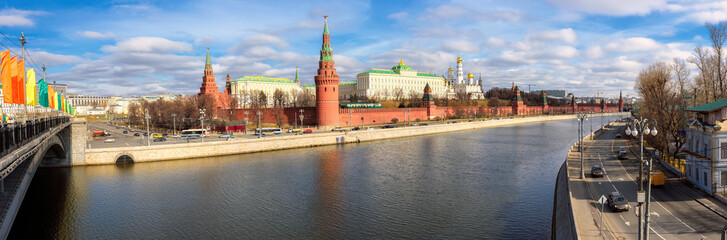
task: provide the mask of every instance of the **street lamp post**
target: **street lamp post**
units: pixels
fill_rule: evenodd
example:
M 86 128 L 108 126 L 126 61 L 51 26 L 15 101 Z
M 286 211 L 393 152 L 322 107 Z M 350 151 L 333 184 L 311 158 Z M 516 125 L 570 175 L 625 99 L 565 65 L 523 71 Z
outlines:
M 176 118 L 177 114 L 173 113 L 175 114 L 171 114 L 171 115 L 173 118 L 173 135 L 176 135 Z
M 201 136 L 202 142 L 204 142 L 204 138 L 206 135 L 206 130 L 204 126 L 204 122 L 205 114 L 206 109 L 201 109 L 199 110 L 200 114 L 200 117 L 201 127 L 203 131 L 203 136 Z
M 657 133 L 656 127 L 657 123 L 655 119 L 645 119 L 642 117 L 639 119 L 634 119 L 633 124 L 634 130 L 627 128 L 625 132 L 627 135 L 631 135 L 640 139 L 640 150 L 639 161 L 640 165 L 639 172 L 639 180 L 638 185 L 639 189 L 636 196 L 642 196 L 643 199 L 637 198 L 639 210 L 638 239 L 648 239 L 648 223 L 649 215 L 650 190 L 649 186 L 649 192 L 644 196 L 643 184 L 644 180 L 644 176 L 643 169 L 644 171 L 643 150 L 643 140 L 644 134 L 651 134 L 656 137 Z M 651 178 L 650 169 L 648 175 L 649 179 L 648 181 L 650 184 Z M 645 209 L 642 210 L 641 205 L 645 202 L 646 204 Z M 648 129 L 649 122 L 652 126 L 652 130 Z M 648 164 L 651 170 L 651 158 Z M 644 224 L 642 230 L 642 219 L 644 219 Z
M 248 113 L 249 115 L 248 111 L 243 112 L 245 113 L 245 117 L 244 134 L 246 134 L 247 130 L 248 126 L 247 128 L 248 118 Z
M 350 127 L 349 131 L 350 130 L 354 129 L 352 127 L 352 109 L 349 109 L 349 113 L 350 117 L 349 122 Z
M 257 129 L 256 131 L 259 132 L 258 137 L 259 139 L 262 135 L 262 132 L 261 131 L 257 131 L 260 129 L 261 121 L 261 117 L 262 113 L 261 111 L 257 111 L 258 119 Z
M 148 109 L 145 113 L 145 117 L 147 130 L 147 146 L 150 146 L 150 139 L 151 135 L 149 131 L 150 114 L 148 113 Z
M 303 128 L 303 116 L 304 110 L 302 109 L 299 110 L 300 114 L 300 118 L 301 128 Z
M 587 115 L 584 113 L 577 113 L 577 115 L 579 127 L 578 134 L 579 132 L 579 138 L 578 136 L 579 142 L 580 162 L 580 178 L 583 179 L 585 178 L 584 173 L 584 168 L 583 147 L 583 143 L 582 139 L 583 131 L 583 121 L 587 119 Z
M 593 121 L 590 121 L 590 139 L 593 140 L 593 131 L 592 124 L 593 126 Z M 593 117 L 593 113 L 595 113 L 591 110 L 590 112 L 591 118 Z

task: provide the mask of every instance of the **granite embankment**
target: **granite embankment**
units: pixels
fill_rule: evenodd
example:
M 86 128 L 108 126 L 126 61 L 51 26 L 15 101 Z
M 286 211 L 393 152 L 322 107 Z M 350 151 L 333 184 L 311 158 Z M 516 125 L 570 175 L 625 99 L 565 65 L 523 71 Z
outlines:
M 70 164 L 74 166 L 85 165 L 114 164 L 123 156 L 136 162 L 145 162 L 184 159 L 241 154 L 258 152 L 339 144 L 343 144 L 399 138 L 477 129 L 549 121 L 574 119 L 575 115 L 561 115 L 557 116 L 542 116 L 495 120 L 457 123 L 451 124 L 396 128 L 346 132 L 335 132 L 319 134 L 303 135 L 280 136 L 258 139 L 244 139 L 232 141 L 149 146 L 91 149 L 87 149 L 82 159 L 72 159 Z M 623 115 L 627 113 L 615 113 L 612 115 Z

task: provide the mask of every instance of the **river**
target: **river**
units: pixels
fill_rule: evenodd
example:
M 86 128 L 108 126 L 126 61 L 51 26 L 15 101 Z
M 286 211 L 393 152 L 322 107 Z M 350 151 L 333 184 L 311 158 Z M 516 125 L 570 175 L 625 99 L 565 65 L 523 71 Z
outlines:
M 172 239 L 229 238 L 262 239 L 319 238 L 332 239 L 409 238 L 420 239 L 549 239 L 555 176 L 569 148 L 577 138 L 576 120 L 566 120 L 450 133 L 355 144 L 289 150 L 222 157 L 122 165 L 92 166 L 68 168 L 43 168 L 38 170 L 19 211 L 9 238 L 102 239 Z

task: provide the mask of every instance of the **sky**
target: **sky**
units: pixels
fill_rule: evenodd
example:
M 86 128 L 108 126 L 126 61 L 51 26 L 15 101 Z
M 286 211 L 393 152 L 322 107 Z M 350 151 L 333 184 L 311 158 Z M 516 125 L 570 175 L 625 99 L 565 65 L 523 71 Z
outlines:
M 676 57 L 688 60 L 696 46 L 711 46 L 704 23 L 727 20 L 727 1 L 668 0 L 522 0 L 504 1 L 490 0 L 410 1 L 234 1 L 222 0 L 200 1 L 146 1 L 126 0 L 104 1 L 34 0 L 28 1 L 0 0 L 0 50 L 8 49 L 20 54 L 18 38 L 24 33 L 30 58 L 26 67 L 47 66 L 47 79 L 68 85 L 68 92 L 90 95 L 117 96 L 170 93 L 193 94 L 199 92 L 203 74 L 206 47 L 209 47 L 217 84 L 221 91 L 227 73 L 234 79 L 246 76 L 279 77 L 293 79 L 297 66 L 303 84 L 313 84 L 322 39 L 323 15 L 327 15 L 335 63 L 341 81 L 354 81 L 357 74 L 372 68 L 390 68 L 402 60 L 414 70 L 442 75 L 455 64 L 459 53 L 463 59 L 465 73 L 482 74 L 484 88 L 509 87 L 514 82 L 524 90 L 565 89 L 579 96 L 599 96 L 616 97 L 621 90 L 626 95 L 635 96 L 634 83 L 640 71 L 656 61 L 671 61 Z

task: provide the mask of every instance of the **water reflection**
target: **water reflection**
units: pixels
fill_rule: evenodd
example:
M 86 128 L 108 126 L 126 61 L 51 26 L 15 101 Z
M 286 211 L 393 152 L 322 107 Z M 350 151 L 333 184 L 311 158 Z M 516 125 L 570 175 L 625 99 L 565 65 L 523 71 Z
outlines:
M 466 238 L 527 239 L 548 238 L 550 231 L 550 222 L 555 176 L 568 148 L 575 140 L 575 121 L 560 121 L 338 146 L 331 146 L 221 157 L 139 164 L 40 169 L 33 180 L 11 232 L 10 238 L 40 238 L 87 239 L 108 238 L 181 239 L 214 238 L 281 239 L 301 238 L 350 239 L 392 238 L 438 239 Z

